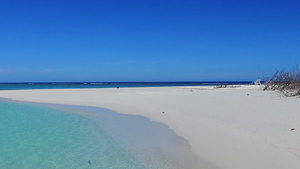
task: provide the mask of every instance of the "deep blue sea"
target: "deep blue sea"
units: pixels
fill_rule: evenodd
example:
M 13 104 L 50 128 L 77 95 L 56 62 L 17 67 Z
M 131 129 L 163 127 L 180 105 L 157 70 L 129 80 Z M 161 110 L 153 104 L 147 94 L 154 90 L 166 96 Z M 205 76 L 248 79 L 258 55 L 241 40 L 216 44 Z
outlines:
M 29 89 L 55 89 L 76 88 L 112 88 L 137 87 L 158 87 L 179 86 L 209 86 L 225 84 L 226 85 L 233 85 L 250 84 L 253 82 L 249 81 L 225 81 L 223 82 L 220 81 L 216 82 L 60 82 L 38 83 L 0 83 L 0 90 L 16 90 L 20 89 L 24 90 Z

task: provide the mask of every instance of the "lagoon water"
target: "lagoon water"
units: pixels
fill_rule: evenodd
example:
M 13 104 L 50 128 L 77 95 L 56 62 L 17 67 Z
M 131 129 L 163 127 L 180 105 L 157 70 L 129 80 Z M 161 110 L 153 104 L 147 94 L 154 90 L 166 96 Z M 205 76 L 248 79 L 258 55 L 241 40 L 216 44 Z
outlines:
M 183 138 L 178 136 L 171 130 L 167 126 L 160 123 L 153 122 L 146 118 L 139 116 L 121 114 L 105 109 L 90 107 L 74 106 L 52 105 L 41 105 L 0 100 L 0 168 L 11 169 L 53 168 L 62 169 L 68 168 L 73 169 L 111 168 L 112 169 L 130 169 L 175 168 L 198 168 L 196 159 L 191 151 L 188 142 Z

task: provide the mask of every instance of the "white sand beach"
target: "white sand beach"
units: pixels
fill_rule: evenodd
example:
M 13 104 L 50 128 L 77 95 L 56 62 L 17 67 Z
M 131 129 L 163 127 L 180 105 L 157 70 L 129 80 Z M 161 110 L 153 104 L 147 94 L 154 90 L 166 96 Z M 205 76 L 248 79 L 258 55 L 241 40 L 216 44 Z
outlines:
M 164 87 L 142 88 L 117 88 L 83 89 L 58 89 L 36 90 L 16 90 L 0 91 L 0 97 L 10 99 L 21 101 L 29 101 L 33 102 L 91 106 L 101 107 L 113 110 L 119 113 L 141 115 L 149 118 L 154 121 L 166 124 L 178 134 L 188 140 L 191 146 L 192 150 L 197 156 L 201 164 L 204 169 L 299 169 L 300 167 L 300 98 L 280 98 L 279 93 L 270 91 L 261 91 L 259 86 L 248 86 L 241 86 L 234 88 L 225 88 L 217 89 L 213 87 Z

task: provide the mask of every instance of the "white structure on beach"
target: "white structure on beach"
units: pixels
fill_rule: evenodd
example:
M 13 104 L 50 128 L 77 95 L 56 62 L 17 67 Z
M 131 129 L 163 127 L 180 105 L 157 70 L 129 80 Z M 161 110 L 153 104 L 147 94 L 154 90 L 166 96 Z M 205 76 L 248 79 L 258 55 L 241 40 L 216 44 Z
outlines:
M 254 82 L 252 83 L 255 85 L 261 85 L 261 81 L 262 80 L 258 79 Z

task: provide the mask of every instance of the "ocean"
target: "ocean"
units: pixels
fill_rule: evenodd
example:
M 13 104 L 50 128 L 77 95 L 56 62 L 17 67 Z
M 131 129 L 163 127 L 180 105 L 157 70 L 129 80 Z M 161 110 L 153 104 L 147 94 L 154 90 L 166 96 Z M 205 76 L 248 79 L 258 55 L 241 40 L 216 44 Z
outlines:
M 159 87 L 180 86 L 211 86 L 224 84 L 225 85 L 237 85 L 250 84 L 253 82 L 249 81 L 220 81 L 216 82 L 212 81 L 213 82 L 56 82 L 38 83 L 32 82 L 34 83 L 0 83 L 0 90 L 18 90 L 23 89 L 21 90 L 32 89 L 50 89 L 81 88 L 114 88 L 135 87 Z
M 198 168 L 196 158 L 190 150 L 188 142 L 183 138 L 178 136 L 164 124 L 158 123 L 141 116 L 120 114 L 109 110 L 93 107 L 58 105 L 26 103 L 20 102 L 13 102 L 5 100 L 0 100 L 0 169 L 35 169 L 39 168 L 44 169 L 105 169 L 152 169 L 156 168 L 169 169 Z

